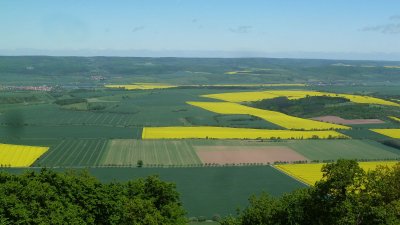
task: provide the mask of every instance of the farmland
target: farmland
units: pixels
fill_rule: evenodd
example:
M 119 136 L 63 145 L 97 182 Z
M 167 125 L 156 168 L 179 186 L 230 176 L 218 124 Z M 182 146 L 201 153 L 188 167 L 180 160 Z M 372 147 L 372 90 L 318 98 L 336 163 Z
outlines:
M 105 182 L 122 181 L 126 181 L 146 176 L 158 174 L 163 180 L 176 183 L 177 189 L 180 193 L 183 204 L 189 216 L 200 216 L 211 217 L 217 213 L 221 215 L 235 214 L 237 207 L 243 208 L 251 194 L 267 192 L 274 196 L 278 196 L 296 189 L 307 187 L 305 185 L 269 166 L 248 166 L 246 167 L 227 167 L 163 168 L 119 168 L 115 167 L 105 168 L 89 168 L 90 173 Z M 6 170 L 15 173 L 20 173 L 26 169 L 12 169 L 7 168 Z M 60 171 L 65 169 L 56 168 Z
M 380 124 L 385 123 L 384 121 L 377 119 L 357 119 L 349 120 L 334 116 L 325 116 L 321 117 L 317 117 L 313 118 L 312 119 L 324 122 L 327 122 L 341 124 L 349 125 L 354 124 L 352 125 L 363 124 Z
M 207 85 L 188 85 L 191 87 L 201 86 L 210 87 L 305 87 L 306 85 L 307 84 L 295 83 L 281 83 L 263 84 L 247 84 L 243 83 L 245 84 L 225 84 Z
M 144 166 L 198 166 L 201 162 L 193 149 L 193 147 L 186 142 L 182 141 L 150 141 L 132 140 L 123 139 L 119 140 L 111 140 L 106 148 L 105 152 L 101 160 L 101 164 L 107 166 L 135 166 L 139 159 L 144 162 Z
M 222 215 L 226 215 L 234 213 L 237 207 L 243 206 L 247 200 L 250 194 L 255 193 L 267 192 L 274 196 L 279 196 L 288 191 L 303 187 L 304 185 L 288 177 L 276 170 L 268 166 L 261 167 L 259 166 L 251 166 L 247 167 L 217 167 L 195 168 L 169 168 L 165 169 L 155 168 L 150 168 L 142 170 L 127 168 L 96 168 L 92 169 L 94 175 L 105 181 L 112 181 L 113 179 L 126 180 L 153 174 L 159 174 L 163 180 L 176 182 L 178 190 L 182 193 L 183 203 L 189 212 L 189 216 L 211 216 L 217 212 Z M 237 196 L 237 198 L 232 198 L 232 196 Z
M 286 144 L 290 147 L 306 157 L 311 160 L 317 160 L 321 161 L 326 160 L 336 160 L 342 158 L 350 159 L 369 160 L 375 160 L 398 159 L 400 158 L 400 151 L 386 146 L 377 142 L 366 140 L 307 140 L 299 142 L 290 142 Z
M 221 165 L 233 165 L 240 164 L 238 165 L 261 164 L 268 164 L 277 162 L 288 161 L 292 162 L 307 161 L 307 158 L 291 149 L 287 147 L 283 146 L 250 146 L 246 147 L 240 146 L 203 146 L 198 148 L 197 146 L 196 151 L 200 158 L 202 162 L 206 164 Z
M 373 97 L 367 96 L 363 96 L 346 94 L 342 94 L 322 92 L 311 91 L 293 90 L 285 90 L 283 91 L 279 90 L 277 91 L 273 91 L 251 92 L 244 92 L 228 93 L 218 94 L 204 95 L 204 97 L 214 98 L 216 99 L 233 102 L 237 102 L 254 101 L 273 98 L 280 97 L 286 97 L 290 99 L 297 99 L 304 98 L 307 96 L 319 96 L 336 97 L 340 97 L 345 98 L 351 101 L 356 103 L 373 104 L 393 106 L 400 106 L 400 104 L 393 102 Z
M 324 164 L 320 163 L 316 164 L 296 164 L 284 165 L 280 165 L 274 166 L 277 168 L 303 182 L 309 185 L 313 185 L 323 177 L 323 175 L 321 171 L 321 169 Z M 360 167 L 366 171 L 375 169 L 378 166 L 386 166 L 391 167 L 398 163 L 398 161 L 377 161 L 375 162 L 363 162 L 359 163 Z
M 307 130 L 318 130 L 341 129 L 349 129 L 349 127 L 310 120 L 300 118 L 291 116 L 281 113 L 267 110 L 263 110 L 250 107 L 234 103 L 224 102 L 188 102 L 188 104 L 199 107 L 203 108 L 210 111 L 222 114 L 247 114 L 258 117 L 288 129 Z
M 222 87 L 226 87 L 231 88 L 236 87 L 240 88 L 247 87 L 259 88 L 260 87 L 302 87 L 306 86 L 305 84 L 285 83 L 263 84 L 219 84 L 211 85 L 213 84 L 201 85 L 189 85 L 191 84 L 183 85 L 174 85 L 155 83 L 134 83 L 132 84 L 108 85 L 104 85 L 104 87 L 109 88 L 119 89 L 132 90 L 141 90 L 162 89 L 171 88 L 184 87 L 188 88 L 189 87 Z
M 396 121 L 400 122 L 400 118 L 395 117 L 391 116 L 390 117 L 390 118 Z
M 35 162 L 34 166 L 55 167 L 86 167 L 99 165 L 100 161 L 100 158 L 104 151 L 107 143 L 107 141 L 103 139 L 64 139 L 66 140 L 61 140 L 58 144 L 50 148 L 50 150 Z
M 21 145 L 0 144 L 0 164 L 1 166 L 10 167 L 28 167 L 34 162 L 43 154 L 48 150 L 48 147 L 25 146 Z
M 143 167 L 203 167 L 207 162 L 201 160 L 197 150 L 226 150 L 229 154 L 229 151 L 240 150 L 245 154 L 249 151 L 260 149 L 277 149 L 274 154 L 279 158 L 272 158 L 262 161 L 264 164 L 276 161 L 296 161 L 301 159 L 295 159 L 285 156 L 285 150 L 294 151 L 309 161 L 316 160 L 320 161 L 327 160 L 336 160 L 342 158 L 366 160 L 385 160 L 390 159 L 394 160 L 400 158 L 400 151 L 376 142 L 365 140 L 296 140 L 263 142 L 247 140 L 199 140 L 149 140 L 115 139 L 110 140 L 104 139 L 95 139 L 63 139 L 52 145 L 49 150 L 36 161 L 34 166 L 58 167 L 72 167 L 76 168 L 85 167 L 136 167 L 138 160 L 143 160 Z M 254 164 L 256 161 L 251 162 L 249 161 L 239 160 L 238 163 Z M 281 147 L 284 151 L 280 152 Z M 223 162 L 221 166 L 226 165 Z
M 266 192 L 276 197 L 306 185 L 274 167 L 282 162 L 286 166 L 296 166 L 300 162 L 312 166 L 344 158 L 362 161 L 395 161 L 400 159 L 400 151 L 393 142 L 397 139 L 393 132 L 399 129 L 400 108 L 398 103 L 400 79 L 397 70 L 386 68 L 385 62 L 347 62 L 324 60 L 255 59 L 207 59 L 86 57 L 82 58 L 54 57 L 0 57 L 0 142 L 8 146 L 47 146 L 46 151 L 34 156 L 20 157 L 19 150 L 0 151 L 0 164 L 14 166 L 31 167 L 36 170 L 43 167 L 64 170 L 85 168 L 104 181 L 126 180 L 158 173 L 162 179 L 175 182 L 190 216 L 203 216 L 210 218 L 215 214 L 226 215 L 234 212 L 237 206 L 243 208 L 250 194 Z M 351 64 L 352 68 L 333 65 L 338 63 Z M 374 64 L 374 67 L 363 67 L 365 63 Z M 391 131 L 391 136 L 383 131 Z
M 127 90 L 144 90 L 157 89 L 161 89 L 177 87 L 177 86 L 165 84 L 155 83 L 133 83 L 135 84 L 125 85 L 105 85 L 105 87 L 110 88 L 121 88 Z
M 400 137 L 400 129 L 370 129 L 373 131 L 378 133 L 392 138 L 396 138 L 399 139 Z
M 315 139 L 319 138 L 323 139 L 342 138 L 348 138 L 344 135 L 335 131 L 303 131 L 281 130 L 269 130 L 257 129 L 239 128 L 217 127 L 206 127 L 143 127 L 142 139 Z

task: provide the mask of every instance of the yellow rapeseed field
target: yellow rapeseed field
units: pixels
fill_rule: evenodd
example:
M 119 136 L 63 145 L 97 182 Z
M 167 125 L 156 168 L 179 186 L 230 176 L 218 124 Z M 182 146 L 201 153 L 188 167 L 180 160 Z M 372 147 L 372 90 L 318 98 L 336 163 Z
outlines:
M 306 84 L 296 83 L 276 83 L 274 84 L 224 84 L 206 85 L 187 85 L 190 86 L 196 86 L 215 87 L 273 87 L 288 86 L 301 87 L 306 86 Z
M 232 102 L 242 102 L 253 101 L 257 101 L 265 99 L 270 99 L 275 98 L 280 96 L 273 94 L 270 93 L 266 91 L 261 91 L 259 92 L 238 92 L 228 93 L 212 94 L 202 95 L 202 97 L 206 97 L 225 101 Z
M 384 66 L 384 68 L 396 69 L 400 69 L 400 66 Z
M 132 84 L 110 85 L 105 85 L 105 87 L 110 88 L 118 88 L 128 90 L 143 90 L 158 89 L 162 89 L 178 87 L 231 87 L 275 87 L 286 86 L 301 87 L 306 86 L 306 84 L 294 83 L 286 83 L 264 84 L 226 84 L 204 85 L 174 85 L 158 83 L 136 83 Z
M 141 90 L 158 89 L 162 89 L 178 87 L 175 85 L 164 84 L 158 83 L 133 83 L 135 84 L 119 85 L 105 85 L 105 87 L 110 88 L 120 88 L 128 90 Z
M 317 121 L 291 116 L 278 112 L 268 110 L 264 110 L 246 106 L 235 103 L 229 102 L 187 102 L 187 103 L 216 113 L 225 114 L 246 114 L 256 116 L 275 124 L 288 129 L 305 130 L 318 130 L 341 129 L 350 129 L 349 127 L 341 125 L 333 124 Z
M 27 167 L 31 165 L 38 158 L 43 154 L 50 148 L 46 147 L 42 147 L 30 146 L 20 145 L 4 144 L 0 144 L 0 165 L 6 166 L 17 167 Z
M 375 132 L 389 137 L 396 138 L 400 138 L 400 129 L 370 129 Z
M 251 70 L 243 70 L 241 71 L 229 71 L 224 73 L 230 75 L 241 74 L 248 74 L 254 72 Z
M 313 91 L 301 90 L 278 90 L 276 91 L 270 91 L 248 92 L 242 92 L 226 93 L 214 94 L 202 95 L 205 97 L 217 99 L 232 102 L 258 101 L 265 99 L 270 99 L 278 97 L 286 97 L 290 99 L 297 99 L 304 98 L 308 96 L 319 96 L 342 97 L 348 99 L 353 102 L 358 103 L 363 103 L 384 105 L 395 106 L 400 106 L 400 104 L 393 102 L 373 97 L 356 95 L 346 94 L 340 94 L 324 92 Z
M 314 185 L 316 181 L 318 181 L 322 178 L 322 174 L 321 169 L 323 164 L 321 163 L 316 163 L 314 164 L 289 164 L 275 165 L 275 169 L 276 168 L 293 177 L 309 185 Z
M 339 94 L 339 98 L 340 97 L 346 98 L 353 102 L 358 103 L 376 104 L 381 105 L 396 106 L 400 106 L 400 104 L 393 102 L 377 98 L 367 96 L 363 96 L 346 94 Z M 335 94 L 330 94 L 327 96 L 332 96 Z
M 143 127 L 142 139 L 208 139 L 206 138 L 215 139 L 278 139 L 276 138 L 285 139 L 310 139 L 316 136 L 322 139 L 325 139 L 330 137 L 335 138 L 348 138 L 348 137 L 340 133 L 333 131 L 302 131 L 280 130 L 253 129 L 247 128 L 239 128 L 217 127 L 199 126 L 201 127 Z
M 390 116 L 388 117 L 396 121 L 400 122 L 400 118 L 394 117 L 395 116 Z
M 321 171 L 323 163 L 317 163 L 315 164 L 289 164 L 275 165 L 275 169 L 276 168 L 293 177 L 305 183 L 310 185 L 314 185 L 317 181 L 321 180 L 323 175 Z M 391 167 L 400 161 L 377 161 L 373 162 L 359 162 L 360 167 L 366 171 L 370 170 L 374 170 L 378 165 L 387 166 Z

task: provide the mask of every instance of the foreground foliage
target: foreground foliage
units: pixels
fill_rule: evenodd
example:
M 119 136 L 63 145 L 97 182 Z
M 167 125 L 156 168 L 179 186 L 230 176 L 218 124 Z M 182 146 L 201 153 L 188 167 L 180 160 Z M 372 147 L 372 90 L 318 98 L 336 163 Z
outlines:
M 316 183 L 315 187 L 299 190 L 279 198 L 273 198 L 266 194 L 251 197 L 249 201 L 249 206 L 242 211 L 239 211 L 237 217 L 227 217 L 222 222 L 223 225 L 239 225 L 276 224 L 378 224 L 400 224 L 400 163 L 391 168 L 384 166 L 377 167 L 377 169 L 372 171 L 366 172 L 360 167 L 356 161 L 348 160 L 340 160 L 336 163 L 325 165 L 322 169 L 324 179 Z
M 75 172 L 57 173 L 43 168 L 40 173 L 28 172 L 21 175 L 12 175 L 0 171 L 0 224 L 127 224 L 186 224 L 185 213 L 181 205 L 178 194 L 175 189 L 175 185 L 160 181 L 158 177 L 153 176 L 124 183 L 117 183 L 103 184 L 86 172 Z

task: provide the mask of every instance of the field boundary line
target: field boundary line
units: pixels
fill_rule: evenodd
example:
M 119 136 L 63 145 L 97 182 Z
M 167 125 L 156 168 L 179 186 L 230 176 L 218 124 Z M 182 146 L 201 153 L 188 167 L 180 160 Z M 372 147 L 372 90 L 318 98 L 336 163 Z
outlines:
M 308 184 L 302 180 L 296 177 L 295 177 L 292 175 L 284 171 L 279 169 L 276 167 L 274 166 L 276 165 L 270 165 L 271 167 L 280 172 L 290 177 L 303 184 L 309 187 L 309 186 L 313 186 L 309 184 Z

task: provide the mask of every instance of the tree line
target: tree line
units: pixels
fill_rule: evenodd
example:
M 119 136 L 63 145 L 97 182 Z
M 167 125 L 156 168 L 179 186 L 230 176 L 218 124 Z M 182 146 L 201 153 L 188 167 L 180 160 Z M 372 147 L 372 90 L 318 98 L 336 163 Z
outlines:
M 308 97 L 297 99 L 289 99 L 286 97 L 279 97 L 271 99 L 266 99 L 249 103 L 250 106 L 257 108 L 281 112 L 289 115 L 306 118 L 330 115 L 334 115 L 346 119 L 387 119 L 387 116 L 394 116 L 399 115 L 398 109 L 396 107 L 382 106 L 381 105 L 372 107 L 370 104 L 366 104 L 354 103 L 347 99 L 342 97 L 318 96 L 306 96 Z

